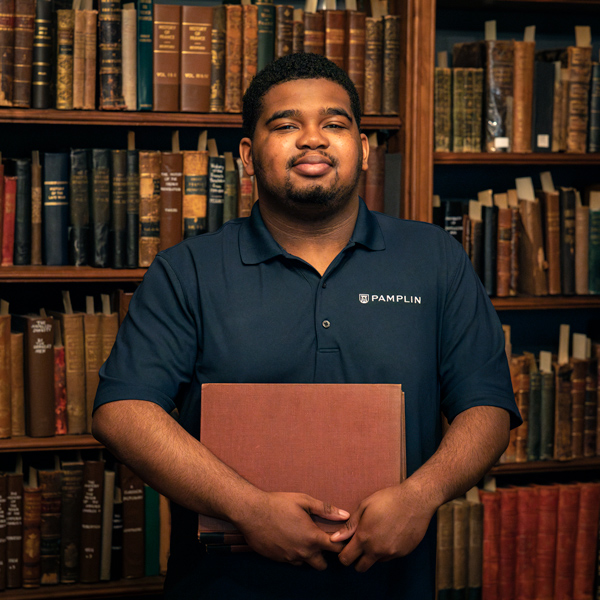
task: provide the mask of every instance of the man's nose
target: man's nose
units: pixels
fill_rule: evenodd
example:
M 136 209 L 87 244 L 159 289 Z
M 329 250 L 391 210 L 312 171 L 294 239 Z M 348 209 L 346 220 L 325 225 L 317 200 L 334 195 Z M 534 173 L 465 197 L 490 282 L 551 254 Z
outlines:
M 328 139 L 320 125 L 308 125 L 303 128 L 297 140 L 297 146 L 300 148 L 313 148 L 311 149 L 327 147 L 329 144 Z

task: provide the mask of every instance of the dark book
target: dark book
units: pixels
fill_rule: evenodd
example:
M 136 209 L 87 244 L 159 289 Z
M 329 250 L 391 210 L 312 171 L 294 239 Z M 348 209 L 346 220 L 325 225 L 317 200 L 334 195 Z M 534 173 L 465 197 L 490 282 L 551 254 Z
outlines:
M 223 222 L 226 222 L 237 217 L 238 199 L 238 172 L 231 152 L 225 152 L 225 184 L 224 195 L 223 218 Z
M 590 294 L 600 294 L 600 199 L 592 199 L 590 203 L 589 234 L 589 277 L 588 288 Z
M 43 238 L 42 219 L 43 191 L 43 181 L 42 166 L 40 162 L 40 155 L 39 151 L 32 151 L 31 180 L 31 264 L 38 266 L 43 264 L 42 255 L 42 242 Z
M 381 18 L 367 17 L 365 21 L 366 32 L 365 33 L 365 87 L 363 111 L 365 115 L 370 115 L 381 114 L 382 73 L 383 63 L 383 22 Z
M 540 406 L 540 460 L 552 460 L 554 453 L 554 427 L 555 405 L 555 382 L 553 373 L 541 372 Z
M 323 11 L 324 17 L 325 39 L 325 47 L 324 52 L 326 57 L 343 69 L 345 66 L 347 50 L 346 29 L 346 17 L 347 11 L 339 10 L 327 9 Z
M 587 142 L 589 114 L 589 96 L 592 68 L 592 47 L 568 46 L 567 51 L 568 88 L 567 111 L 567 125 L 566 148 L 567 152 L 578 153 L 585 153 L 588 146 Z
M 571 456 L 571 376 L 572 368 L 568 365 L 562 365 L 554 364 L 555 378 L 555 407 L 554 430 L 554 460 L 569 460 Z
M 102 531 L 102 509 L 105 462 L 98 460 L 85 460 L 83 470 L 83 493 L 81 517 L 81 536 L 80 573 L 79 582 L 84 583 L 97 583 L 100 579 L 100 559 Z
M 470 149 L 467 143 L 468 132 L 467 131 L 467 106 L 469 99 L 467 80 L 468 68 L 457 67 L 452 70 L 452 113 L 452 123 L 451 127 L 452 135 L 452 142 L 451 146 L 453 152 L 464 152 Z
M 234 112 L 241 112 L 242 88 L 242 44 L 243 36 L 242 5 L 227 4 L 226 9 L 225 60 L 225 96 L 224 111 L 229 113 Z
M 560 232 L 561 288 L 562 294 L 567 295 L 571 295 L 575 293 L 575 212 L 576 196 L 575 189 L 571 188 L 560 188 L 559 195 Z
M 67 395 L 66 386 L 67 382 L 66 371 L 66 353 L 62 338 L 62 332 L 60 327 L 55 327 L 55 338 L 53 350 L 54 360 L 54 388 L 55 410 L 55 435 L 63 435 L 68 433 L 68 418 Z
M 122 54 L 121 31 L 121 6 L 119 0 L 98 0 L 98 54 L 99 108 L 106 110 L 123 110 L 125 106 L 122 90 Z
M 581 488 L 580 483 L 559 486 L 559 494 L 557 514 L 556 557 L 556 564 L 560 567 L 555 569 L 554 593 L 556 598 L 567 598 L 571 596 L 574 584 L 575 557 L 577 549 L 577 528 L 579 517 L 579 508 Z
M 486 52 L 486 69 L 485 130 L 485 147 L 488 152 L 508 151 L 511 147 L 510 132 L 508 127 L 510 118 L 508 99 L 513 96 L 513 86 L 514 42 L 505 40 L 489 40 L 485 42 Z
M 284 4 L 277 4 L 275 7 L 275 40 L 274 59 L 290 54 L 293 47 L 293 6 Z
M 0 28 L 0 106 L 12 106 L 13 96 L 14 64 L 14 30 L 15 0 L 0 0 L 0 13 L 2 16 L 2 25 Z
M 6 588 L 7 566 L 7 556 L 6 552 L 7 548 L 7 541 L 6 537 L 7 533 L 7 496 L 8 492 L 7 483 L 7 475 L 4 473 L 0 473 L 0 591 L 4 591 Z
M 154 4 L 153 38 L 153 111 L 178 112 L 180 105 L 180 72 L 181 42 L 181 7 L 176 5 Z
M 588 365 L 585 377 L 586 382 L 585 389 L 584 412 L 583 441 L 583 456 L 589 458 L 596 455 L 598 421 L 597 416 L 598 409 L 597 405 L 598 391 L 598 379 L 597 375 L 598 367 L 597 360 L 588 360 Z
M 314 13 L 308 12 L 304 12 L 304 52 L 324 55 L 325 49 L 325 37 L 323 13 L 319 11 Z
M 160 496 L 158 492 L 146 484 L 143 489 L 144 507 L 144 543 L 145 547 L 144 566 L 144 576 L 149 577 L 158 576 L 160 572 Z
M 451 501 L 453 517 L 453 529 L 452 552 L 453 556 L 451 598 L 465 598 L 467 589 L 468 571 L 469 527 L 469 513 L 468 504 L 466 500 L 462 498 Z
M 44 229 L 43 234 L 44 265 L 69 265 L 69 224 L 70 202 L 69 169 L 70 155 L 64 151 L 57 153 L 44 153 L 43 219 Z
M 512 214 L 511 208 L 507 206 L 498 206 L 498 213 L 497 246 L 497 262 L 496 295 L 499 297 L 506 297 L 510 296 L 511 258 Z
M 449 68 L 436 67 L 434 74 L 434 152 L 452 151 L 452 88 L 452 70 Z
M 91 149 L 91 177 L 90 200 L 90 253 L 89 262 L 92 267 L 108 267 L 110 263 L 109 243 L 111 184 L 110 164 L 111 160 L 111 149 Z
M 41 514 L 40 537 L 41 544 L 40 553 L 40 584 L 45 585 L 54 585 L 60 583 L 60 551 L 61 529 L 61 500 L 62 472 L 58 470 L 39 470 L 38 476 L 41 493 Z
M 588 152 L 600 152 L 600 63 L 595 62 L 592 66 L 592 70 L 590 88 L 589 125 L 588 146 Z
M 23 477 L 22 473 L 16 472 L 6 473 L 7 483 L 6 510 L 6 542 L 7 570 L 6 589 L 12 589 L 22 587 L 23 551 Z
M 482 212 L 484 247 L 484 286 L 489 296 L 496 296 L 497 267 L 497 244 L 498 222 L 498 206 L 482 206 Z
M 115 487 L 115 496 L 113 504 L 113 518 L 112 525 L 111 548 L 110 578 L 114 581 L 122 578 L 123 574 L 123 508 L 122 493 L 120 487 Z
M 573 576 L 573 598 L 592 598 L 594 593 L 594 584 L 598 553 L 597 543 L 598 539 L 598 524 L 600 513 L 600 482 L 585 482 L 580 484 L 580 493 L 578 517 L 576 532 L 575 550 Z
M 28 159 L 14 159 L 15 175 L 17 179 L 15 207 L 14 250 L 13 261 L 15 265 L 31 265 L 31 236 L 32 214 L 31 191 L 31 161 Z
M 383 18 L 383 69 L 382 92 L 382 114 L 387 115 L 397 115 L 399 110 L 400 78 L 400 63 L 401 17 L 398 15 L 385 15 Z
M 485 42 L 481 41 L 465 42 L 455 43 L 452 48 L 452 68 L 480 68 L 485 69 L 487 60 Z
M 113 268 L 124 268 L 126 265 L 126 251 L 127 245 L 126 241 L 127 229 L 127 150 L 121 149 L 113 149 L 111 152 L 111 190 L 110 213 L 110 240 L 109 245 L 111 249 L 112 263 Z
M 2 251 L 1 258 L 1 266 L 9 266 L 13 265 L 14 249 L 15 216 L 16 191 L 17 187 L 17 178 L 13 175 L 5 175 L 2 180 L 3 186 L 3 216 L 1 246 Z
M 62 476 L 61 483 L 61 512 L 60 533 L 60 583 L 76 583 L 79 579 L 81 523 L 83 492 L 83 462 L 74 461 L 72 462 L 62 462 L 61 467 Z
M 304 37 L 305 33 L 304 26 L 304 11 L 301 9 L 294 9 L 294 13 L 292 27 L 292 53 L 300 53 L 304 52 Z
M 137 71 L 136 75 L 137 79 L 137 111 L 147 111 L 152 110 L 153 100 L 153 0 L 138 1 L 137 8 Z
M 183 226 L 183 237 L 188 238 L 206 232 L 207 228 L 208 169 L 208 151 L 183 151 L 183 193 L 182 206 Z
M 543 211 L 545 255 L 548 266 L 548 293 L 551 295 L 557 295 L 561 293 L 561 263 L 560 224 L 559 191 L 540 191 L 538 194 Z
M 215 156 L 209 156 L 208 165 L 208 192 L 207 215 L 207 228 L 208 232 L 213 232 L 220 228 L 223 223 L 223 214 L 225 187 L 225 160 L 224 156 Z
M 469 218 L 470 236 L 470 257 L 474 270 L 482 282 L 484 281 L 484 232 L 483 221 L 480 219 Z
M 223 112 L 225 104 L 225 60 L 226 10 L 225 6 L 221 5 L 213 7 L 213 15 L 211 35 L 211 59 L 210 82 L 210 95 L 209 112 Z
M 483 506 L 483 537 L 482 560 L 482 597 L 499 600 L 499 594 L 500 548 L 500 495 L 495 492 L 484 490 L 480 490 L 480 499 Z
M 90 151 L 86 149 L 72 149 L 70 153 L 70 179 L 69 202 L 70 224 L 68 238 L 68 246 L 69 264 L 77 266 L 88 265 L 90 206 L 89 208 L 90 184 Z
M 139 151 L 139 179 L 140 183 L 139 202 L 139 267 L 148 267 L 158 252 L 160 241 L 160 175 L 161 155 L 160 151 Z
M 590 363 L 586 360 L 572 358 L 571 361 L 572 370 L 571 375 L 571 459 L 583 458 L 583 443 L 586 389 L 586 378 Z
M 183 156 L 181 152 L 161 152 L 160 192 L 160 250 L 164 250 L 178 243 L 183 240 L 182 223 Z
M 365 25 L 366 13 L 358 11 L 350 10 L 347 11 L 345 36 L 347 43 L 347 48 L 345 69 L 354 84 L 359 97 L 361 107 L 364 106 L 365 66 L 365 44 L 366 34 Z
M 534 72 L 533 97 L 533 113 L 532 140 L 531 144 L 533 152 L 550 152 L 552 149 L 553 118 L 555 109 L 553 100 L 554 96 L 555 76 L 555 67 L 553 63 L 539 61 L 535 61 Z
M 119 464 L 118 469 L 123 506 L 123 566 L 122 577 L 127 578 L 139 578 L 144 576 L 144 561 L 145 557 L 144 534 L 144 515 L 145 511 L 144 500 L 144 484 L 142 480 L 123 464 Z
M 15 0 L 14 44 L 14 72 L 13 107 L 31 108 L 32 68 L 32 63 L 34 32 L 34 24 L 36 13 L 36 0 Z
M 260 71 L 268 64 L 274 60 L 275 30 L 275 7 L 272 2 L 262 1 L 256 2 L 257 8 L 258 36 L 257 61 L 257 70 Z
M 473 502 L 469 501 L 469 522 L 468 526 L 469 532 L 468 558 L 467 595 L 468 600 L 481 600 L 482 596 L 482 569 L 483 547 L 483 505 L 479 502 Z
M 466 209 L 464 200 L 454 200 L 450 199 L 443 202 L 443 228 L 459 242 L 462 244 L 463 238 L 463 219 Z
M 38 484 L 37 475 L 35 470 L 31 468 L 28 479 L 23 486 L 23 533 L 22 531 L 23 546 L 22 584 L 23 588 L 38 588 L 40 585 L 40 558 L 41 516 L 41 490 Z
M 453 573 L 453 549 L 454 531 L 453 504 L 448 502 L 438 508 L 437 515 L 437 600 L 451 600 L 452 595 Z
M 537 368 L 535 362 L 535 358 L 531 357 L 530 372 L 529 412 L 528 419 L 529 424 L 527 446 L 527 457 L 528 461 L 536 461 L 540 459 L 541 429 L 541 374 Z
M 139 160 L 139 151 L 134 149 L 127 151 L 127 182 L 126 223 L 126 266 L 129 268 L 137 268 L 139 263 L 139 215 L 140 193 Z

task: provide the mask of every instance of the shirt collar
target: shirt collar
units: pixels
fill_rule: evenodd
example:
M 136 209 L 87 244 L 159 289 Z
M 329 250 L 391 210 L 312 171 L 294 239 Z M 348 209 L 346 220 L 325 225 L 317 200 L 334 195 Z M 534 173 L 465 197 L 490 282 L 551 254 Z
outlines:
M 258 264 L 279 255 L 287 255 L 281 247 L 274 239 L 264 223 L 259 207 L 259 202 L 255 202 L 249 218 L 244 221 L 240 229 L 239 240 L 241 259 L 244 264 Z M 363 200 L 359 197 L 359 210 L 353 234 L 347 246 L 358 244 L 372 251 L 385 250 L 385 242 L 377 218 L 367 208 Z

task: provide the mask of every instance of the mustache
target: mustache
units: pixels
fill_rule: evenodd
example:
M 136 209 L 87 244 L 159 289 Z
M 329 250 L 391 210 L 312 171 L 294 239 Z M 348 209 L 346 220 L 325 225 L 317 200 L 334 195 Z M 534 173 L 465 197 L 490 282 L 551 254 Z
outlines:
M 309 153 L 313 154 L 316 152 L 313 150 L 307 150 L 291 158 L 287 161 L 286 168 L 291 169 L 297 161 L 301 159 Z M 330 162 L 333 167 L 337 167 L 339 163 L 337 159 L 327 153 L 323 151 L 315 151 L 319 154 L 326 158 Z

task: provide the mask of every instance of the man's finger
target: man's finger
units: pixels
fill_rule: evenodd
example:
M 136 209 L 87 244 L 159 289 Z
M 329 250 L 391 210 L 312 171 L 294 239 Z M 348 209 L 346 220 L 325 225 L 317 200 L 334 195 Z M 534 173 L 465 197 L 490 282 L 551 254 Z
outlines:
M 358 514 L 354 512 L 346 522 L 340 529 L 331 535 L 330 539 L 334 542 L 341 542 L 350 539 L 354 534 L 357 528 L 359 520 Z
M 339 559 L 342 564 L 346 566 L 352 565 L 362 554 L 362 549 L 354 537 L 346 546 L 343 551 L 339 555 Z
M 350 513 L 325 502 L 315 499 L 309 496 L 306 496 L 307 502 L 306 508 L 310 514 L 315 515 L 330 520 L 342 521 L 347 519 L 350 517 Z
M 355 570 L 362 573 L 368 570 L 376 561 L 373 557 L 367 557 L 367 555 L 363 554 L 358 561 L 355 566 Z

